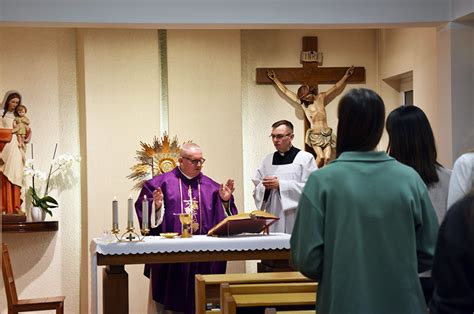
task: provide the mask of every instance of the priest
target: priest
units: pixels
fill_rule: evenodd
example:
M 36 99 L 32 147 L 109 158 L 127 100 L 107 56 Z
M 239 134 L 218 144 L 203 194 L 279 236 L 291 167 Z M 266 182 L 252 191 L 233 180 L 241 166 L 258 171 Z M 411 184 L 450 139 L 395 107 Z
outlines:
M 316 162 L 312 154 L 300 150 L 292 145 L 292 141 L 294 137 L 293 130 L 293 125 L 290 121 L 284 120 L 279 120 L 272 125 L 271 139 L 277 151 L 266 156 L 261 164 L 252 180 L 255 186 L 253 195 L 257 209 L 269 211 L 280 219 L 270 227 L 270 232 L 281 232 L 291 234 L 296 216 L 296 210 L 301 193 L 310 173 L 317 169 Z
M 232 195 L 234 188 L 234 181 L 229 179 L 225 184 L 219 184 L 200 172 L 205 161 L 200 147 L 194 143 L 185 143 L 180 150 L 179 166 L 169 172 L 156 176 L 145 183 L 135 204 L 137 215 L 141 225 L 142 221 L 142 202 L 145 196 L 149 202 L 149 218 L 154 208 L 156 219 L 152 223 L 157 225 L 151 228 L 150 235 L 158 235 L 164 232 L 176 232 L 181 233 L 181 224 L 178 214 L 183 213 L 189 213 L 192 218 L 191 228 L 194 235 L 206 235 L 211 228 L 226 217 L 238 213 Z M 194 313 L 194 274 L 208 274 L 225 273 L 226 267 L 226 262 L 202 262 L 200 263 L 156 264 L 145 266 L 145 276 L 151 279 L 152 291 L 152 297 L 160 311 L 164 310 L 176 312 Z

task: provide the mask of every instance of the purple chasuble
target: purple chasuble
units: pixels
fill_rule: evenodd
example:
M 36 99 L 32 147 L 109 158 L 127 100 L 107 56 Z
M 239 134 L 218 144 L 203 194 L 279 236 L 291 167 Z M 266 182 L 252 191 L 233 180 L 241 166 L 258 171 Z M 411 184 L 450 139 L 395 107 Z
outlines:
M 142 219 L 142 201 L 145 195 L 149 201 L 149 217 L 151 217 L 152 192 L 160 186 L 164 196 L 163 202 L 165 211 L 162 223 L 156 228 L 151 229 L 150 235 L 158 235 L 163 232 L 176 232 L 181 233 L 181 224 L 177 215 L 185 208 L 189 199 L 188 192 L 190 186 L 192 190 L 192 196 L 198 207 L 193 214 L 193 223 L 197 223 L 197 230 L 193 230 L 194 235 L 205 235 L 213 226 L 221 221 L 229 214 L 233 215 L 238 213 L 232 196 L 230 203 L 230 213 L 226 212 L 219 195 L 219 184 L 201 173 L 197 177 L 190 179 L 186 178 L 177 167 L 170 172 L 162 174 L 151 179 L 145 183 L 135 204 L 135 209 L 141 225 Z M 145 276 L 150 277 L 151 274 L 153 300 L 163 304 L 165 309 L 175 311 L 190 313 L 195 313 L 194 294 L 195 274 L 218 274 L 225 273 L 226 267 L 226 262 L 202 262 L 198 263 L 156 264 L 145 264 Z

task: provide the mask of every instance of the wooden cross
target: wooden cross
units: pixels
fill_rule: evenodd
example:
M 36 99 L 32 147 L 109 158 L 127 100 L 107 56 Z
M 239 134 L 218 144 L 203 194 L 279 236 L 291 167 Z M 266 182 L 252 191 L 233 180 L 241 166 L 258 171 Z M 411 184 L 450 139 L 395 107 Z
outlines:
M 316 55 L 318 46 L 317 37 L 303 37 L 303 43 L 302 58 L 301 62 L 304 66 L 297 68 L 256 68 L 256 84 L 273 84 L 273 82 L 268 78 L 267 73 L 268 70 L 273 70 L 281 82 L 285 84 L 297 84 L 301 85 L 306 84 L 317 89 L 319 84 L 335 84 L 343 77 L 348 67 L 319 67 L 318 61 L 310 61 L 315 59 L 310 56 Z M 365 67 L 355 67 L 353 75 L 347 80 L 347 83 L 365 83 Z
M 283 84 L 296 84 L 301 85 L 306 84 L 317 93 L 319 84 L 335 84 L 343 77 L 348 67 L 318 67 L 321 60 L 318 50 L 318 46 L 317 37 L 303 37 L 302 43 L 303 47 L 301 54 L 301 59 L 302 67 L 296 68 L 256 68 L 256 84 L 274 84 L 267 76 L 267 70 L 272 70 Z M 347 83 L 365 83 L 365 67 L 355 67 L 353 75 L 348 78 Z M 305 132 L 310 126 L 309 121 L 305 120 Z M 314 153 L 313 149 L 306 144 L 306 150 Z

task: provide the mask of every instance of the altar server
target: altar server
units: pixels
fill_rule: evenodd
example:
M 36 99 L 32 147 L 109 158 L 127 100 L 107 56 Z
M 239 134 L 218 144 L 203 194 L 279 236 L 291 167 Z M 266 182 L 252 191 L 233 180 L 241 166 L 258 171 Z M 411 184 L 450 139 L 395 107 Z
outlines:
M 272 126 L 272 131 L 270 136 L 274 145 L 276 152 L 270 154 L 265 157 L 252 180 L 255 186 L 253 195 L 257 209 L 266 210 L 280 218 L 279 220 L 270 227 L 270 232 L 275 232 L 292 233 L 298 202 L 304 186 L 311 172 L 317 169 L 316 163 L 314 157 L 310 153 L 300 150 L 292 145 L 292 141 L 294 137 L 293 130 L 293 125 L 290 121 L 284 120 L 276 121 Z

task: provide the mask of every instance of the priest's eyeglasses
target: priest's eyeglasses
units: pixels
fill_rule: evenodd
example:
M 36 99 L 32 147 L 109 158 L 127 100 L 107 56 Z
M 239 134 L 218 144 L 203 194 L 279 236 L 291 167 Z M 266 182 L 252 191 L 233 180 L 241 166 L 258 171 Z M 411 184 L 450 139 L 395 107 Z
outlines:
M 205 164 L 203 163 L 207 160 L 203 158 L 199 159 L 193 159 L 186 157 L 182 157 L 185 159 L 189 161 L 194 165 L 198 165 L 200 162 L 202 166 L 202 164 Z
M 269 135 L 269 137 L 273 138 L 271 139 L 276 139 L 280 140 L 287 136 L 289 136 L 293 133 L 289 133 L 287 134 L 275 134 L 277 135 L 273 134 Z

